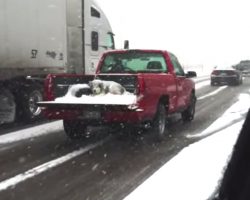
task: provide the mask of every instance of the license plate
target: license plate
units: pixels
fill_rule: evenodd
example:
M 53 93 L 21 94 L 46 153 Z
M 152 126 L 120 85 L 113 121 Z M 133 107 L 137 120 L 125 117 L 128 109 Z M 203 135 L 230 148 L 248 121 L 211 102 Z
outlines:
M 219 74 L 222 76 L 226 76 L 228 74 L 224 73 Z
M 100 119 L 101 117 L 101 115 L 99 111 L 84 111 L 82 117 L 85 119 Z

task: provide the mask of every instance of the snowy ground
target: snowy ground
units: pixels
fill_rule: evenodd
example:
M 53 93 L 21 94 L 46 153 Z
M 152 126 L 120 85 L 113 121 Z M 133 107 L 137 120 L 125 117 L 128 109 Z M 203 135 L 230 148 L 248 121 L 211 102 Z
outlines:
M 210 197 L 210 196 L 215 190 L 221 178 L 228 160 L 230 157 L 232 150 L 242 126 L 247 112 L 249 108 L 250 97 L 249 94 L 241 94 L 238 101 L 233 105 L 217 120 L 214 123 L 201 133 L 193 135 L 187 135 L 188 138 L 195 137 L 206 137 L 206 138 L 185 148 L 176 156 L 157 171 L 149 178 L 129 195 L 124 200 L 153 199 L 161 200 L 159 199 L 181 200 L 185 199 L 196 200 L 204 200 Z
M 60 121 L 57 121 L 44 124 L 21 130 L 20 130 L 6 134 L 0 136 L 0 145 L 5 144 L 16 142 L 32 138 L 38 137 L 43 135 L 52 134 L 59 131 L 63 131 L 63 127 L 61 119 Z

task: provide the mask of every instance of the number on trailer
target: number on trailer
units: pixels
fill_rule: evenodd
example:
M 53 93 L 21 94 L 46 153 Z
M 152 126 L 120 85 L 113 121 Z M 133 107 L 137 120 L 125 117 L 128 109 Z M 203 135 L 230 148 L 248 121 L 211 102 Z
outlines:
M 34 59 L 37 57 L 38 51 L 39 50 L 33 49 L 31 51 L 31 58 Z

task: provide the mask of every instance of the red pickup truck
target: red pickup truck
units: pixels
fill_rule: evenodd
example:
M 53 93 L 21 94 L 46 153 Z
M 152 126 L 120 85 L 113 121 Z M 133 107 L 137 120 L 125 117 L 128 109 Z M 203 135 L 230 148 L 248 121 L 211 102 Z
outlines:
M 190 121 L 194 118 L 196 98 L 195 91 L 195 84 L 190 78 L 197 76 L 195 72 L 189 72 L 185 74 L 175 55 L 167 51 L 155 50 L 115 50 L 104 53 L 100 61 L 95 75 L 74 75 L 70 74 L 52 75 L 48 75 L 45 82 L 45 100 L 37 104 L 42 107 L 44 115 L 50 119 L 63 119 L 64 129 L 67 135 L 72 139 L 81 138 L 88 125 L 93 124 L 134 124 L 136 125 L 145 123 L 150 124 L 157 137 L 161 139 L 169 131 L 166 127 L 166 119 L 168 115 L 175 113 L 181 113 L 183 121 Z M 109 81 L 113 81 L 122 85 L 125 90 L 136 97 L 136 102 L 130 105 L 123 104 L 101 103 L 93 103 L 59 102 L 53 101 L 57 98 L 63 96 L 67 93 L 69 86 L 86 83 L 86 84 L 95 79 Z M 92 91 L 88 91 L 90 96 Z

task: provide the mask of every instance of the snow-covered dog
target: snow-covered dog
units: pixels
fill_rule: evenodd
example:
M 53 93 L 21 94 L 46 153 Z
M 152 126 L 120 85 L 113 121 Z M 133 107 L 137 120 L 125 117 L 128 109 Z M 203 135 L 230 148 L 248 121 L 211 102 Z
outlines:
M 125 88 L 121 85 L 120 84 L 113 81 L 107 81 L 101 80 L 95 79 L 97 80 L 90 81 L 89 84 L 91 90 L 94 95 L 103 94 L 112 93 L 110 94 L 120 95 L 125 93 Z

